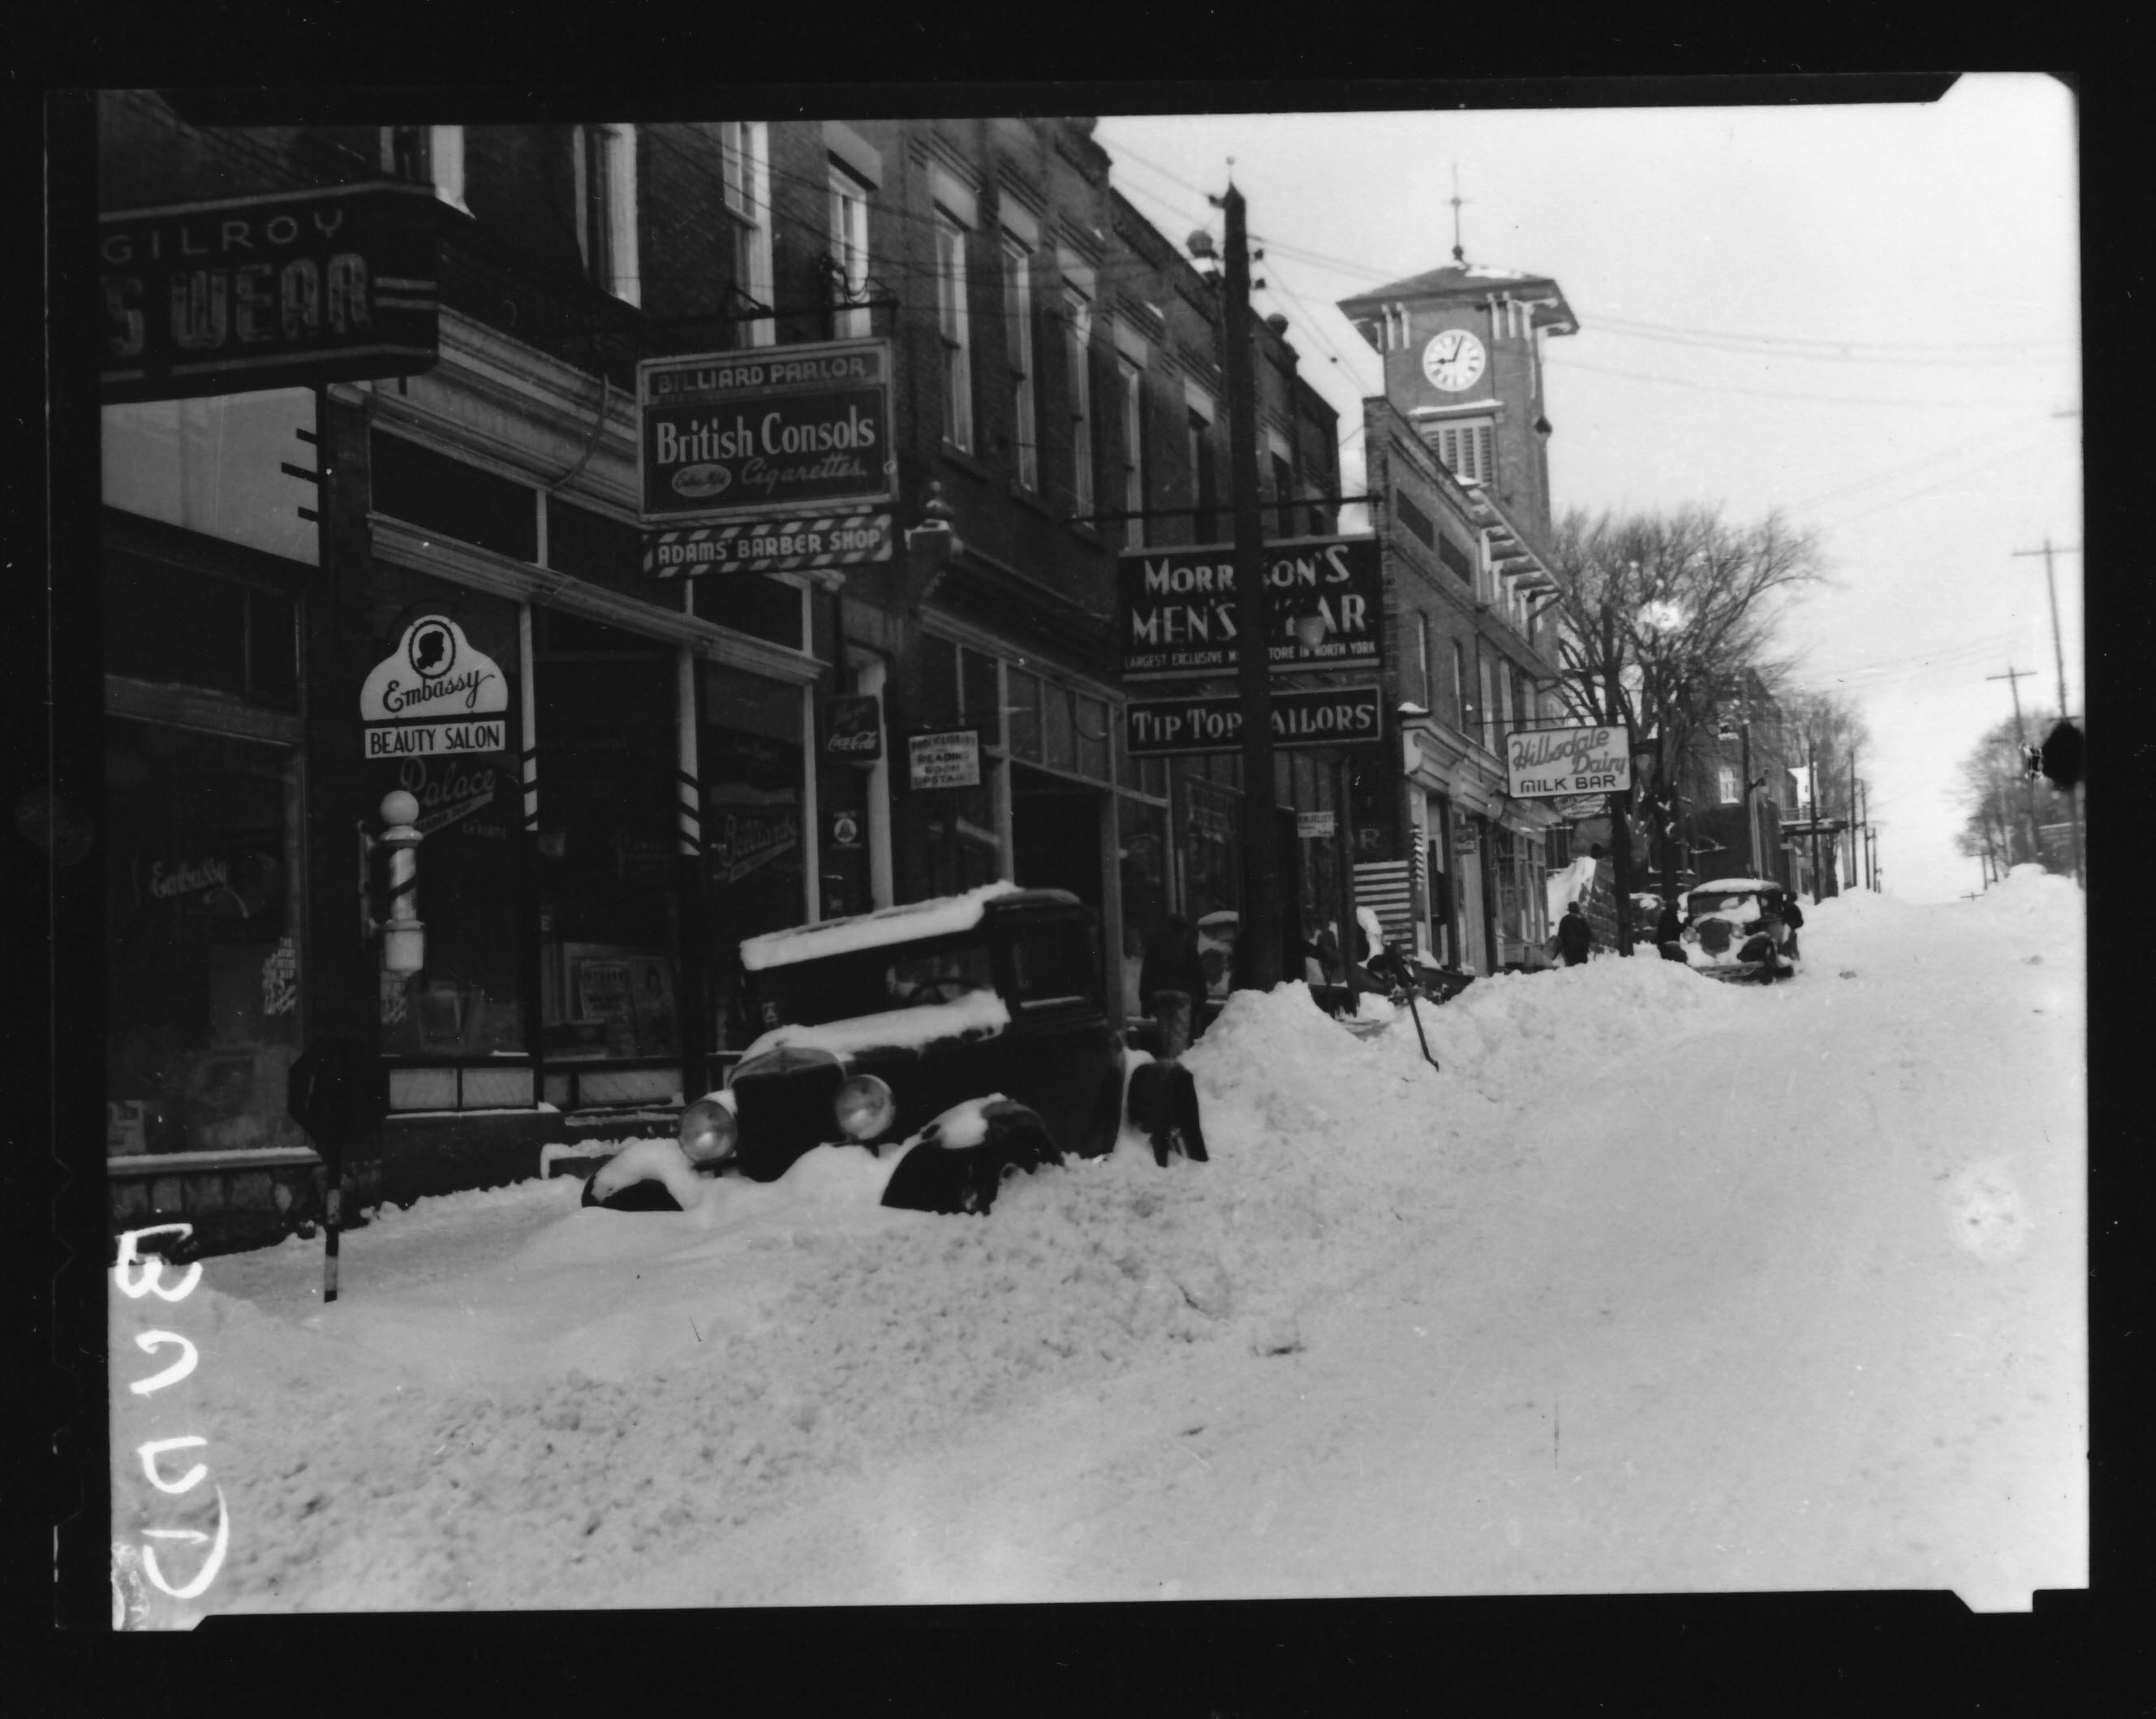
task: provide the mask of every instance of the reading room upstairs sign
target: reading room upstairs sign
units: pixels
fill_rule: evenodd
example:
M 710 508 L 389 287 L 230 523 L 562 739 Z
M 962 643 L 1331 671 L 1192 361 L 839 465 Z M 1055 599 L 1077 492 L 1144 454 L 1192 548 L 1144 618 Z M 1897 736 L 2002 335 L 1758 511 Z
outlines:
M 100 396 L 105 402 L 146 401 L 417 373 L 438 360 L 435 198 L 427 186 L 377 185 L 338 187 L 115 213 L 100 217 L 100 285 L 105 316 Z

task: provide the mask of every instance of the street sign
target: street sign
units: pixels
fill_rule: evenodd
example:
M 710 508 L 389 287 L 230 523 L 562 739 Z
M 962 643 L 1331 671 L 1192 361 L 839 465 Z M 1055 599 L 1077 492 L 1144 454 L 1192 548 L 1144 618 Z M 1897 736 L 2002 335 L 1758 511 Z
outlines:
M 1132 702 L 1127 706 L 1127 748 L 1132 757 L 1233 751 L 1241 745 L 1242 708 L 1235 694 Z M 1376 685 L 1320 691 L 1276 690 L 1272 696 L 1271 728 L 1275 746 L 1304 747 L 1374 742 L 1382 735 L 1382 693 Z
M 1239 667 L 1232 544 L 1124 552 L 1118 559 L 1117 620 L 1126 681 L 1233 676 Z M 1268 647 L 1269 667 L 1275 674 L 1312 670 L 1376 672 L 1381 659 L 1383 590 L 1377 541 L 1369 536 L 1276 539 L 1263 547 L 1272 633 Z M 1322 617 L 1327 628 L 1319 641 L 1306 646 L 1296 636 L 1296 622 Z
M 896 464 L 891 414 L 891 342 L 880 338 L 644 360 L 639 366 L 640 513 L 648 524 L 675 524 L 828 509 L 832 514 L 891 502 L 896 494 Z
M 718 524 L 664 528 L 644 534 L 644 571 L 659 578 L 690 577 L 709 574 L 762 574 L 808 568 L 889 561 L 892 556 L 893 515 L 887 511 L 824 514 L 760 515 Z
M 1631 785 L 1629 730 L 1621 726 L 1605 724 L 1517 730 L 1505 736 L 1508 795 L 1512 798 L 1551 798 L 1592 793 L 1626 791 Z

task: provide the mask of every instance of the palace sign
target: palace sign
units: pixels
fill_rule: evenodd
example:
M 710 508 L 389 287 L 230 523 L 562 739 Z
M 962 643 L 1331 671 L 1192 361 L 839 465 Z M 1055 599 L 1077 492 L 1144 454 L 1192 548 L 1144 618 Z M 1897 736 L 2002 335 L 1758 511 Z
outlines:
M 1117 616 L 1126 680 L 1231 676 L 1240 665 L 1233 547 L 1211 546 L 1125 552 L 1119 560 Z M 1330 670 L 1375 671 L 1380 663 L 1383 590 L 1377 541 L 1370 537 L 1272 540 L 1263 548 L 1270 613 L 1269 667 L 1273 673 Z M 1321 616 L 1327 625 L 1321 642 L 1306 647 L 1295 636 L 1297 620 Z
M 1630 786 L 1630 731 L 1621 726 L 1599 725 L 1514 731 L 1505 737 L 1508 795 L 1513 798 L 1545 798 L 1627 790 Z
M 895 499 L 896 464 L 891 418 L 891 346 L 886 339 L 761 348 L 644 361 L 639 365 L 641 512 L 647 524 L 658 525 L 778 516 L 793 509 L 804 516 L 863 510 Z M 646 564 L 659 573 L 705 570 L 685 563 L 654 565 L 648 554 Z
M 360 703 L 367 759 L 406 759 L 455 754 L 507 751 L 508 683 L 494 660 L 470 646 L 458 623 L 446 616 L 427 614 L 408 625 L 396 650 L 372 670 L 362 685 Z
M 1130 703 L 1127 711 L 1128 752 L 1134 757 L 1229 751 L 1240 747 L 1243 714 L 1239 698 L 1234 695 Z M 1276 747 L 1306 747 L 1378 741 L 1382 730 L 1382 696 L 1375 685 L 1324 691 L 1276 691 L 1271 700 L 1272 739 Z
M 100 286 L 105 316 L 100 396 L 105 403 L 157 400 L 416 373 L 438 361 L 435 197 L 429 187 L 368 184 L 112 213 L 100 218 Z

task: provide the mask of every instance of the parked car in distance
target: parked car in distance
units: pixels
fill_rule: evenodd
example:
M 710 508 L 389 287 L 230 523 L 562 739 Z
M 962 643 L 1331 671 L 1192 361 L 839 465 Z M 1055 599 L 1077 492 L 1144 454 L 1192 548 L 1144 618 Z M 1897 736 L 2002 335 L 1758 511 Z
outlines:
M 1794 965 L 1778 952 L 1787 934 L 1782 911 L 1788 893 L 1782 884 L 1768 879 L 1733 878 L 1710 881 L 1693 888 L 1686 898 L 1683 946 L 1688 964 L 1719 980 L 1740 980 L 1767 977 L 1776 968 L 1789 970 Z
M 1000 1176 L 1070 1154 L 1093 1157 L 1112 1150 L 1122 1117 L 1126 1052 L 1106 1021 L 1099 921 L 1074 895 L 1000 883 L 947 897 L 752 938 L 741 945 L 748 1006 L 764 1027 L 727 1077 L 739 1127 L 738 1168 L 755 1181 L 773 1181 L 814 1147 L 850 1141 L 876 1151 L 908 1141 L 937 1118 L 998 1094 L 1036 1115 L 1043 1127 L 998 1125 L 987 1142 L 945 1140 L 915 1151 L 996 1151 L 1005 1140 L 1022 1142 L 957 1205 L 933 1204 L 929 1209 L 984 1211 Z

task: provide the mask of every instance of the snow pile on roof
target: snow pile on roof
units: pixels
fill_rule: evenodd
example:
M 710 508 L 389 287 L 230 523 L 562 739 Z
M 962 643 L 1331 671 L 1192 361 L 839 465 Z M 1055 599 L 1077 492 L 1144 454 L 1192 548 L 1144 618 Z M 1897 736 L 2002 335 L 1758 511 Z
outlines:
M 956 896 L 903 904 L 867 914 L 766 934 L 744 940 L 740 948 L 744 967 L 755 971 L 857 950 L 963 932 L 980 924 L 985 903 L 1017 890 L 1018 885 L 1009 880 L 998 880 Z
M 939 1040 L 993 1035 L 1009 1025 L 1009 1010 L 1001 996 L 993 991 L 971 991 L 945 1002 L 901 1008 L 824 1025 L 788 1025 L 766 1032 L 746 1047 L 744 1060 L 767 1050 L 786 1047 L 826 1050 L 842 1059 L 877 1048 L 920 1048 Z

